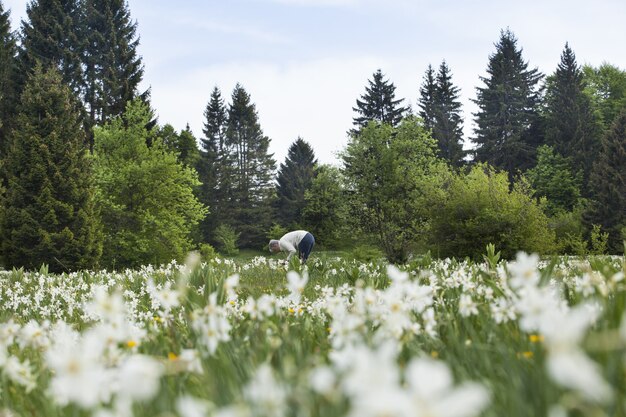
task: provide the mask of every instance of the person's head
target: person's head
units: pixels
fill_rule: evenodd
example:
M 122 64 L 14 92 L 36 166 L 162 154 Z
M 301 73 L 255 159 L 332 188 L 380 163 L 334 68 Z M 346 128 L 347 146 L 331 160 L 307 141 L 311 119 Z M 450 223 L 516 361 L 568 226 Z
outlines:
M 280 248 L 279 241 L 274 239 L 271 239 L 269 243 L 269 251 L 273 253 L 275 253 L 280 252 Z

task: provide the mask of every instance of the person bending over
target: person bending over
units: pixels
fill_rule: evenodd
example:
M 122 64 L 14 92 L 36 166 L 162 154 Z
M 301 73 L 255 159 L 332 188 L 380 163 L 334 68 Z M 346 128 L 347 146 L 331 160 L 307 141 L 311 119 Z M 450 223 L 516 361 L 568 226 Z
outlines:
M 288 252 L 287 262 L 289 261 L 293 255 L 297 252 L 302 263 L 306 263 L 309 256 L 315 243 L 314 236 L 309 232 L 302 230 L 298 230 L 289 232 L 284 235 L 278 240 L 272 239 L 269 243 L 269 250 L 273 253 L 277 253 L 281 251 Z

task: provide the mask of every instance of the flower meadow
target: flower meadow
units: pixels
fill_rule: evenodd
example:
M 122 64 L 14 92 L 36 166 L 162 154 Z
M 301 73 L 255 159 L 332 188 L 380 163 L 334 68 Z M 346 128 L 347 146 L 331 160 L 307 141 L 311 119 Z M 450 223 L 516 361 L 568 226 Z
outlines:
M 335 416 L 363 417 L 582 416 L 626 416 L 626 286 L 623 257 L 558 258 L 541 260 L 536 255 L 521 253 L 511 262 L 498 261 L 497 256 L 486 256 L 484 262 L 420 259 L 401 266 L 328 257 L 312 258 L 305 267 L 259 256 L 245 262 L 219 258 L 202 263 L 192 255 L 186 263 L 114 272 L 79 272 L 59 275 L 46 272 L 0 271 L 0 416 L 31 416 L 296 417 Z

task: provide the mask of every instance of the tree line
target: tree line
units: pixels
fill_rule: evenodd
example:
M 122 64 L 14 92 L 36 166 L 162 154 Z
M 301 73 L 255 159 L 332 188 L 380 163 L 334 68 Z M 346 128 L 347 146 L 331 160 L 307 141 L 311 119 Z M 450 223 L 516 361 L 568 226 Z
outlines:
M 477 256 L 492 242 L 507 256 L 519 249 L 553 252 L 619 251 L 626 225 L 626 114 L 626 72 L 611 65 L 580 67 L 567 43 L 555 73 L 547 77 L 528 67 L 512 31 L 502 31 L 476 98 L 474 149 L 464 151 L 460 91 L 452 82 L 452 71 L 444 60 L 436 71 L 429 65 L 419 89 L 419 109 L 414 114 L 395 94 L 395 87 L 378 69 L 357 101 L 349 142 L 341 157 L 342 167 L 318 164 L 311 144 L 297 137 L 278 169 L 258 119 L 256 107 L 247 91 L 238 83 L 227 101 L 216 85 L 207 101 L 201 138 L 196 138 L 188 127 L 178 133 L 170 124 L 160 125 L 150 104 L 150 91 L 138 91 L 143 74 L 137 29 L 125 0 L 32 0 L 18 32 L 11 32 L 9 17 L 0 0 L 0 164 L 2 205 L 0 210 L 1 256 L 4 267 L 38 268 L 43 262 L 56 272 L 95 267 L 120 268 L 179 259 L 195 247 L 210 255 L 213 248 L 230 255 L 240 248 L 263 248 L 268 238 L 294 228 L 310 229 L 323 247 L 334 248 L 366 242 L 380 248 L 391 261 L 406 261 L 412 253 L 432 251 L 439 256 Z

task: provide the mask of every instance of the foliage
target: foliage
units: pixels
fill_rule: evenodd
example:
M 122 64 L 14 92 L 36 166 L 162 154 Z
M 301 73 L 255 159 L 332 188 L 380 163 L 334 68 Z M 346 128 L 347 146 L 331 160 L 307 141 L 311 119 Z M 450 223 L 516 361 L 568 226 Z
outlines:
M 461 111 L 461 104 L 459 100 L 459 88 L 453 85 L 451 78 L 451 73 L 445 61 L 443 61 L 435 78 L 433 69 L 430 64 L 424 77 L 424 83 L 420 89 L 420 116 L 424 121 L 424 126 L 432 131 L 432 136 L 437 142 L 439 149 L 439 155 L 452 165 L 457 167 L 462 165 L 465 154 L 463 150 L 463 137 Z
M 18 82 L 23 85 L 39 64 L 46 69 L 54 65 L 61 73 L 63 81 L 69 85 L 74 93 L 78 96 L 81 90 L 83 73 L 82 63 L 83 41 L 80 30 L 81 4 L 78 0 L 36 0 L 28 3 L 26 9 L 27 19 L 22 22 L 19 59 L 20 69 Z
M 592 165 L 599 148 L 600 126 L 592 106 L 591 100 L 584 90 L 585 86 L 582 71 L 578 65 L 574 54 L 570 47 L 566 44 L 556 71 L 554 75 L 548 78 L 546 85 L 546 90 L 544 120 L 545 138 L 546 143 L 554 148 L 557 153 L 571 160 L 572 164 L 580 169 L 582 176 L 582 190 L 585 196 L 589 195 L 586 188 Z
M 424 239 L 429 215 L 429 208 L 434 198 L 438 197 L 448 172 L 447 166 L 436 157 L 436 143 L 416 118 L 410 117 L 404 120 L 398 128 L 372 122 L 351 140 L 342 156 L 353 211 L 352 215 L 363 230 L 374 233 L 387 258 L 393 262 L 402 262 L 406 260 L 412 247 Z
M 202 260 L 206 262 L 216 258 L 217 257 L 217 253 L 215 249 L 212 245 L 205 243 L 204 243 L 200 245 L 199 251 L 198 251 Z
M 554 215 L 563 211 L 571 211 L 581 200 L 582 171 L 574 171 L 571 160 L 554 151 L 552 147 L 543 144 L 537 151 L 537 165 L 526 173 L 526 176 L 532 185 L 537 197 L 546 197 L 546 210 L 549 215 Z
M 598 110 L 605 131 L 609 130 L 614 122 L 626 106 L 626 70 L 617 67 L 608 63 L 604 63 L 598 67 L 594 67 L 587 65 L 583 66 L 584 79 L 586 87 L 586 92 L 590 95 L 595 106 Z
M 305 198 L 305 193 L 311 186 L 314 176 L 317 163 L 312 147 L 305 141 L 301 138 L 299 138 L 290 145 L 285 162 L 280 165 L 277 177 L 277 219 L 280 224 L 291 229 L 297 229 L 301 228 L 302 222 L 302 213 L 306 203 Z
M 139 85 L 142 81 L 144 70 L 141 57 L 138 53 L 139 39 L 137 32 L 137 22 L 132 21 L 127 0 L 83 0 L 81 4 L 82 16 L 80 28 L 84 43 L 84 54 L 83 62 L 85 73 L 83 78 L 85 106 L 88 112 L 89 125 L 103 124 L 124 113 L 127 103 L 139 96 L 146 102 L 150 92 L 139 93 Z
M 151 117 L 149 108 L 136 98 L 129 106 L 123 117 L 117 117 L 102 128 L 97 128 L 95 132 L 95 176 L 98 189 L 98 202 L 101 208 L 104 227 L 106 232 L 103 259 L 104 266 L 119 268 L 150 263 L 159 264 L 174 259 L 182 259 L 191 246 L 189 235 L 193 227 L 204 215 L 206 210 L 193 195 L 193 187 L 199 185 L 195 171 L 180 164 L 175 153 L 169 151 L 160 139 L 154 137 L 154 133 L 145 128 Z
M 538 106 L 541 98 L 538 84 L 543 75 L 536 69 L 528 70 L 528 63 L 522 59 L 522 50 L 517 45 L 517 39 L 509 29 L 501 32 L 499 41 L 496 45 L 496 52 L 490 56 L 487 71 L 488 77 L 479 77 L 486 87 L 478 87 L 476 103 L 479 109 L 475 116 L 476 127 L 474 142 L 476 144 L 475 159 L 480 162 L 486 162 L 495 167 L 507 171 L 511 180 L 519 171 L 523 171 L 533 166 L 536 148 L 541 139 L 538 130 Z
M 375 121 L 397 127 L 407 111 L 408 107 L 402 107 L 401 104 L 404 99 L 395 99 L 395 85 L 388 80 L 384 80 L 384 75 L 379 68 L 373 75 L 373 79 L 368 81 L 368 86 L 366 86 L 366 91 L 360 98 L 356 100 L 356 106 L 352 110 L 358 114 L 353 119 L 355 129 L 351 132 L 354 134 L 360 129 L 365 127 L 371 121 Z
M 275 223 L 273 223 L 271 227 L 268 231 L 266 235 L 266 239 L 268 240 L 277 239 L 277 240 L 281 238 L 284 234 L 288 233 L 289 230 L 283 226 L 279 224 Z
M 16 59 L 17 49 L 16 40 L 10 28 L 10 12 L 4 10 L 2 3 L 0 3 L 0 160 L 4 158 L 8 149 L 8 134 L 17 102 L 18 98 L 17 88 L 15 84 L 15 74 L 17 70 L 17 63 Z M 0 164 L 0 172 L 2 168 Z
M 221 224 L 216 228 L 215 233 L 215 238 L 218 243 L 218 248 L 220 252 L 226 256 L 236 256 L 239 252 L 237 241 L 238 241 L 240 237 L 240 233 L 236 232 L 232 227 L 226 224 Z
M 26 85 L 18 109 L 15 129 L 10 134 L 11 145 L 5 162 L 8 185 L 2 222 L 2 254 L 7 267 L 18 267 L 35 268 L 47 263 L 50 271 L 64 271 L 96 267 L 102 249 L 97 214 L 94 204 L 94 191 L 91 175 L 91 164 L 84 146 L 85 142 L 80 120 L 79 106 L 68 87 L 62 82 L 60 74 L 53 68 L 45 72 L 38 66 Z
M 542 253 L 551 253 L 554 249 L 554 232 L 548 228 L 548 219 L 542 210 L 542 203 L 537 203 L 532 196 L 532 191 L 526 182 L 522 179 L 511 189 L 506 173 L 497 171 L 488 165 L 480 164 L 471 169 L 470 173 L 455 175 L 447 187 L 445 197 L 432 207 L 431 245 L 435 248 L 434 254 L 443 257 L 455 257 L 460 258 L 468 256 L 474 259 L 481 259 L 483 251 L 487 244 L 494 244 L 505 259 L 510 259 L 520 250 Z
M 315 236 L 316 244 L 328 248 L 339 248 L 346 245 L 353 238 L 354 230 L 349 228 L 347 193 L 344 187 L 345 180 L 340 170 L 336 167 L 329 165 L 322 165 L 317 168 L 315 177 L 310 187 L 305 193 L 305 205 L 303 211 L 303 222 L 306 228 Z
M 273 181 L 275 166 L 273 155 L 269 153 L 269 147 L 270 139 L 264 135 L 259 123 L 256 107 L 251 101 L 249 95 L 241 85 L 237 84 L 232 94 L 231 103 L 228 109 L 228 122 L 226 134 L 226 143 L 229 153 L 229 160 L 233 161 L 232 187 L 226 198 L 232 202 L 232 225 L 241 236 L 241 247 L 257 247 L 263 244 L 265 234 L 271 222 L 271 210 L 272 202 L 275 197 L 275 187 Z
M 190 129 L 189 125 L 178 134 L 170 124 L 166 124 L 166 125 L 158 129 L 156 135 L 170 151 L 176 153 L 178 157 L 178 161 L 183 165 L 195 169 L 200 158 L 200 154 L 197 145 L 196 139 Z
M 590 180 L 590 188 L 592 192 L 592 200 L 589 212 L 586 217 L 588 224 L 600 224 L 603 230 L 609 233 L 609 253 L 620 253 L 623 249 L 621 234 L 621 229 L 626 226 L 626 110 L 624 110 L 616 120 L 611 128 L 602 139 L 600 152 L 595 161 Z
M 232 185 L 234 169 L 232 158 L 226 139 L 227 119 L 226 107 L 218 87 L 214 87 L 204 112 L 203 138 L 201 138 L 201 147 L 200 158 L 197 164 L 199 177 L 202 183 L 199 194 L 199 198 L 202 203 L 209 207 L 210 211 L 201 224 L 201 228 L 204 239 L 209 242 L 216 243 L 214 231 L 220 223 L 232 223 L 234 211 L 234 202 L 227 197 L 233 194 Z
M 592 225 L 591 236 L 590 235 L 591 243 L 591 253 L 595 255 L 603 255 L 607 253 L 608 243 L 609 234 L 601 231 L 601 225 Z

